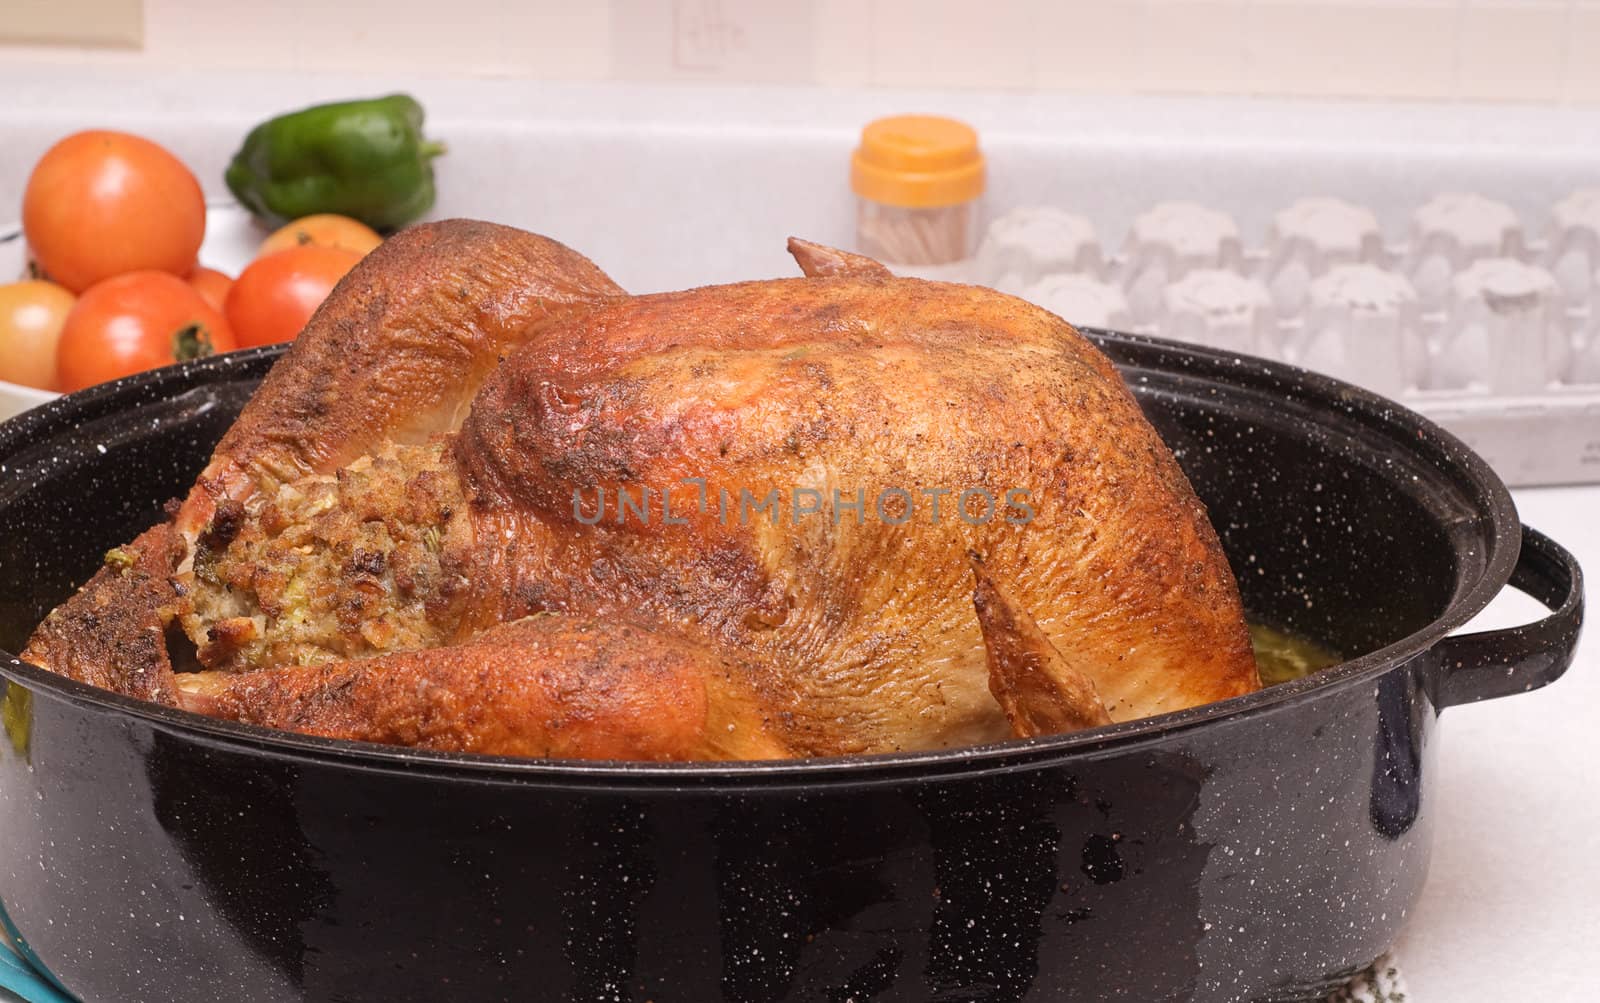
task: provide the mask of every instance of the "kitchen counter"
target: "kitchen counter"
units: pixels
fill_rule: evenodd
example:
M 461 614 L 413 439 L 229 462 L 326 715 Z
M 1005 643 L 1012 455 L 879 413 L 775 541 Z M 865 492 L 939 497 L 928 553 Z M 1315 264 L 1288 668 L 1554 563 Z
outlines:
M 1423 894 L 1397 949 L 1415 1003 L 1465 1003 L 1478 1000 L 1573 1001 L 1591 998 L 1597 981 L 1595 946 L 1600 940 L 1600 863 L 1594 853 L 1596 831 L 1600 831 L 1600 727 L 1600 645 L 1591 625 L 1565 678 L 1542 691 L 1446 710 L 1439 735 L 1434 783 L 1428 789 L 1438 798 L 1433 866 Z M 1600 486 L 1516 490 L 1514 494 L 1522 519 L 1574 551 L 1593 582 L 1600 569 Z M 1539 605 L 1520 594 L 1501 596 L 1471 626 L 1471 630 L 1508 626 L 1539 616 Z

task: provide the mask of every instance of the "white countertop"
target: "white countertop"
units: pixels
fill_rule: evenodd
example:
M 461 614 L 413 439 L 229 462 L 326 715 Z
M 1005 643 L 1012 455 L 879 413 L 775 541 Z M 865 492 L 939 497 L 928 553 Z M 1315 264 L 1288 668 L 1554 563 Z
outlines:
M 1397 947 L 1415 1003 L 1467 1003 L 1500 1000 L 1558 1003 L 1592 999 L 1600 979 L 1600 861 L 1595 854 L 1600 823 L 1600 645 L 1591 624 L 1572 667 L 1559 682 L 1535 692 L 1445 710 L 1439 733 L 1438 769 L 1428 793 L 1438 800 L 1433 865 L 1422 899 Z M 1516 490 L 1514 494 L 1522 519 L 1574 552 L 1592 580 L 1600 571 L 1600 486 Z M 1519 594 L 1500 597 L 1474 624 L 1478 628 L 1507 626 L 1536 618 L 1541 607 Z

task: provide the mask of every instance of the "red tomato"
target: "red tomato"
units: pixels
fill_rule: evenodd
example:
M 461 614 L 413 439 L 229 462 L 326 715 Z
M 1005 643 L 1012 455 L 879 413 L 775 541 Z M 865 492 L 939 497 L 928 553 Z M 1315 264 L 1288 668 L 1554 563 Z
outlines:
M 140 271 L 105 280 L 84 292 L 67 316 L 57 347 L 59 376 L 62 389 L 69 392 L 150 369 L 235 348 L 235 339 L 225 319 L 184 281 L 166 272 Z
M 189 275 L 187 279 L 188 284 L 198 292 L 207 303 L 219 312 L 224 310 L 225 299 L 234 280 L 223 272 L 203 266 L 197 265 Z
M 311 244 L 271 253 L 254 261 L 241 272 L 227 295 L 225 313 L 241 347 L 249 347 L 293 340 L 336 284 L 363 257 L 360 253 L 342 248 Z
M 76 293 L 102 280 L 130 271 L 154 269 L 185 276 L 194 265 L 205 230 L 205 207 L 200 185 L 186 166 L 165 149 L 141 137 L 112 131 L 88 131 L 69 136 L 50 149 L 35 166 L 26 185 L 23 202 L 23 228 L 33 256 L 47 277 Z

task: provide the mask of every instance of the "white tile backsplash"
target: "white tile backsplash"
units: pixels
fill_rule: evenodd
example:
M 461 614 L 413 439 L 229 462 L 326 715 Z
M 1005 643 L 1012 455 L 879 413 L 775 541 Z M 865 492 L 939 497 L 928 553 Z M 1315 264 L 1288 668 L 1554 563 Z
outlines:
M 1144 49 L 1147 9 L 1143 3 L 1090 0 L 1062 0 L 1039 4 L 1034 41 L 1036 86 L 1042 89 L 1124 92 Z
M 442 60 L 452 65 L 473 65 L 497 44 L 498 32 L 464 31 L 450 21 L 441 24 L 442 8 L 435 0 L 386 0 L 380 16 L 362 4 L 323 3 L 316 0 L 282 0 L 278 3 L 261 5 L 274 16 L 300 25 L 295 34 L 301 66 L 329 65 L 365 72 L 380 72 L 390 67 L 408 67 Z M 232 14 L 233 5 L 216 4 L 218 9 Z
M 1263 1 L 1250 9 L 1245 28 L 1253 76 L 1250 92 L 1308 96 L 1407 97 L 1450 96 L 1454 90 L 1456 9 L 1448 4 L 1396 4 L 1378 0 L 1314 0 L 1310 2 Z
M 573 3 L 568 0 L 524 0 L 499 5 L 496 38 L 486 40 L 491 53 L 483 67 L 494 75 L 542 77 L 575 80 L 608 79 L 613 69 L 610 48 L 614 24 L 610 6 L 600 2 Z
M 302 59 L 301 39 L 307 35 L 299 0 L 285 0 L 281 3 L 237 6 L 198 0 L 146 0 L 143 58 L 151 67 L 171 64 L 212 68 L 273 68 L 299 65 Z
M 1349 93 L 1361 96 L 1425 97 L 1454 96 L 1456 91 L 1460 5 L 1446 0 L 1397 4 L 1373 0 L 1351 6 L 1361 17 L 1361 43 L 1347 46 L 1341 87 L 1324 93 Z M 1307 32 L 1307 46 L 1317 45 L 1315 33 Z
M 143 44 L 132 50 L 0 42 L 0 64 L 59 63 L 164 68 L 177 64 L 207 68 L 517 77 L 560 80 L 627 79 L 910 87 L 1030 89 L 1115 93 L 1195 93 L 1600 102 L 1600 3 L 1595 0 L 586 0 L 456 0 L 445 8 L 430 0 L 292 0 L 250 6 L 201 0 L 144 0 Z M 0 1 L 0 40 L 6 37 L 6 4 Z
M 1250 5 L 1232 0 L 1148 0 L 1138 58 L 1134 68 L 1135 90 L 1174 93 L 1241 93 L 1250 91 L 1250 68 L 1244 44 Z
M 871 83 L 873 64 L 872 3 L 868 0 L 814 0 L 813 37 L 814 78 L 817 83 L 827 86 L 862 86 Z
M 985 0 L 981 4 L 965 0 L 870 0 L 871 32 L 874 44 L 871 83 L 886 86 L 983 87 L 1020 88 L 1033 86 L 1034 20 L 1036 5 L 1032 0 Z
M 1581 0 L 1572 9 L 1566 36 L 1565 88 L 1564 96 L 1571 100 L 1587 102 L 1600 102 L 1600 38 L 1600 2 L 1585 2 Z
M 1458 45 L 1459 94 L 1471 98 L 1508 98 L 1533 100 L 1560 93 L 1566 69 L 1566 33 L 1573 5 L 1555 0 L 1472 0 L 1462 9 Z

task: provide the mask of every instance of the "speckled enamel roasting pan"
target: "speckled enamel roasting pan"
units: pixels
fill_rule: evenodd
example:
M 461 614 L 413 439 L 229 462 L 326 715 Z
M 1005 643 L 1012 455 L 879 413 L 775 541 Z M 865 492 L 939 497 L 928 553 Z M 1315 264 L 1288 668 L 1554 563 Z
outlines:
M 1097 333 L 1208 505 L 1253 616 L 1352 655 L 1337 668 L 1223 703 L 1078 734 L 939 753 L 766 763 L 674 766 L 508 760 L 365 746 L 253 729 L 128 700 L 5 659 L 0 775 L 0 895 L 14 933 L 65 988 L 87 1001 L 710 1001 L 1190 1001 L 1309 999 L 1383 952 L 1407 917 L 1428 870 L 1438 716 L 1447 706 L 1541 687 L 1568 666 L 1581 623 L 1581 574 L 1568 552 L 1520 523 L 1506 490 L 1479 458 L 1422 417 L 1348 385 L 1280 365 L 1160 341 Z M 166 369 L 69 397 L 0 425 L 0 646 L 15 652 L 38 620 L 190 481 L 276 354 L 258 350 Z M 1509 582 L 1549 606 L 1549 617 L 1517 630 L 1450 636 Z

